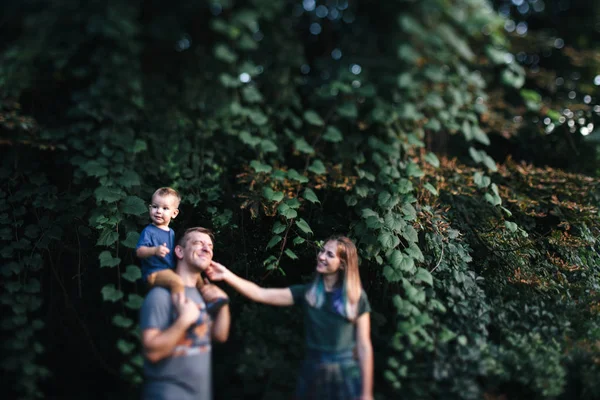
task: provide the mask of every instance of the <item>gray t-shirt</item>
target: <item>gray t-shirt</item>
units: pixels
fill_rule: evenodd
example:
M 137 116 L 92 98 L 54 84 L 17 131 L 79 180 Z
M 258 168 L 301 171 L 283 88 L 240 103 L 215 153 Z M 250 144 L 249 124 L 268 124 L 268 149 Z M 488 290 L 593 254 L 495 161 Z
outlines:
M 172 355 L 155 363 L 144 359 L 144 375 L 145 379 L 142 396 L 143 400 L 212 400 L 211 349 L 210 332 L 213 323 L 206 311 L 205 303 L 197 289 L 193 287 L 185 287 L 185 296 L 196 303 L 201 311 L 200 317 L 197 324 L 193 325 L 179 341 Z M 167 289 L 160 287 L 155 287 L 147 295 L 140 311 L 140 327 L 142 331 L 151 328 L 165 330 L 172 325 L 177 316 L 175 307 L 172 302 L 171 294 Z

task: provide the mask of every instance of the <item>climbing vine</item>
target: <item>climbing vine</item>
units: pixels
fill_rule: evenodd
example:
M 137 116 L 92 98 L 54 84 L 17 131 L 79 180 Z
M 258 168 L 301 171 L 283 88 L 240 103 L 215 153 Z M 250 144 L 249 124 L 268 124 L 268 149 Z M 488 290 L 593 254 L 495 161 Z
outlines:
M 80 7 L 76 0 L 12 8 L 11 32 L 0 49 L 0 115 L 1 145 L 0 234 L 7 245 L 2 248 L 2 335 L 7 354 L 1 365 L 14 379 L 14 392 L 24 398 L 42 397 L 71 376 L 50 367 L 58 352 L 50 334 L 65 320 L 101 370 L 133 392 L 140 386 L 142 362 L 137 315 L 146 291 L 133 249 L 147 218 L 147 201 L 157 186 L 173 186 L 182 193 L 181 212 L 172 225 L 176 233 L 194 224 L 216 230 L 215 257 L 245 277 L 265 285 L 285 286 L 310 280 L 316 247 L 332 233 L 348 233 L 358 245 L 363 283 L 372 305 L 372 334 L 376 355 L 376 394 L 382 398 L 492 398 L 527 393 L 532 398 L 557 398 L 579 390 L 581 398 L 597 397 L 598 350 L 598 179 L 498 156 L 492 141 L 522 129 L 509 114 L 518 110 L 559 123 L 558 102 L 545 106 L 526 69 L 516 62 L 503 28 L 505 22 L 488 3 L 480 0 L 391 2 L 375 6 L 364 2 L 272 2 L 263 0 L 141 3 L 113 0 Z M 291 392 L 302 346 L 297 311 L 263 309 L 232 293 L 233 329 L 229 347 L 218 354 L 216 392 L 224 397 L 283 398 Z M 569 49 L 572 60 L 582 55 Z

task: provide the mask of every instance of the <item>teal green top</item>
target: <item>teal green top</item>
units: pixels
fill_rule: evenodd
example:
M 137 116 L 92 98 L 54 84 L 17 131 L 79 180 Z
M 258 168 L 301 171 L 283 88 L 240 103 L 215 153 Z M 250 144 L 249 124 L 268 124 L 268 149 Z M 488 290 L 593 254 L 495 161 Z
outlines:
M 307 303 L 305 295 L 311 284 L 304 285 L 295 285 L 290 287 L 295 305 L 299 305 L 303 308 L 305 331 L 305 341 L 307 349 L 328 352 L 337 352 L 355 349 L 356 341 L 356 334 L 355 323 L 349 320 L 334 310 L 333 305 L 333 292 L 325 292 L 325 300 L 323 306 L 319 309 L 311 306 Z M 359 300 L 357 317 L 363 314 L 372 311 L 365 292 L 361 289 L 361 295 Z

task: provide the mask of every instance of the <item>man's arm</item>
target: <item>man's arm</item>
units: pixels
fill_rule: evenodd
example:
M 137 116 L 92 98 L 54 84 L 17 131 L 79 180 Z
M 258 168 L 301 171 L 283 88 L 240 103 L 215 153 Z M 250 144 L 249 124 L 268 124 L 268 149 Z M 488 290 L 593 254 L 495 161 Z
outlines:
M 155 363 L 171 355 L 178 341 L 185 333 L 188 328 L 198 319 L 200 312 L 197 306 L 193 301 L 181 297 L 177 305 L 179 318 L 168 328 L 164 330 L 156 328 L 148 328 L 143 330 L 142 335 L 142 343 L 145 357 L 151 362 Z
M 228 338 L 230 327 L 230 312 L 229 305 L 225 303 L 219 310 L 214 319 L 211 333 L 213 339 L 219 342 L 225 342 Z M 214 284 L 210 284 L 208 280 L 205 280 L 205 283 L 200 290 L 202 296 L 206 302 L 213 302 L 219 299 L 229 299 L 226 293 Z
M 212 335 L 213 339 L 219 342 L 225 342 L 228 338 L 230 327 L 230 312 L 229 305 L 224 305 L 219 311 L 214 321 L 212 331 Z

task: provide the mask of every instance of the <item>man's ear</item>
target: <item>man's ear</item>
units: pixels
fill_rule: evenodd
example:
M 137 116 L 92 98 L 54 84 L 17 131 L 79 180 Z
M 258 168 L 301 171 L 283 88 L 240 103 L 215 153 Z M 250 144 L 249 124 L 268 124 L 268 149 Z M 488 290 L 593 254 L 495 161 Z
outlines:
M 179 259 L 183 259 L 183 251 L 184 253 L 183 247 L 179 246 L 181 245 L 176 245 L 175 250 L 174 248 L 176 258 Z

